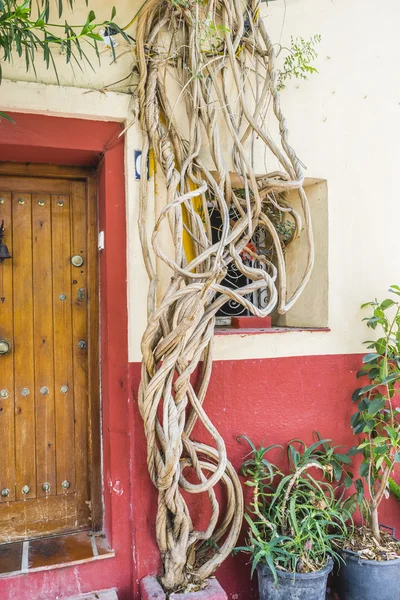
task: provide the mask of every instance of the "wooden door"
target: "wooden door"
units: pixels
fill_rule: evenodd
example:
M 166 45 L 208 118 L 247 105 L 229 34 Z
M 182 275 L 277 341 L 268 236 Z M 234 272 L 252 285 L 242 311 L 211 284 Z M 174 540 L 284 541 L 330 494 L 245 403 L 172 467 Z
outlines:
M 3 261 L 4 281 L 3 302 L 0 301 L 0 339 L 10 343 L 10 352 L 0 355 L 0 541 L 11 541 L 91 527 L 91 460 L 100 453 L 93 450 L 100 433 L 90 428 L 99 424 L 91 418 L 90 405 L 96 405 L 93 375 L 97 373 L 98 355 L 96 324 L 98 319 L 97 290 L 95 197 L 92 177 L 75 178 L 67 169 L 48 167 L 51 177 L 35 176 L 35 167 L 9 168 L 26 175 L 0 175 L 0 223 L 4 219 L 5 241 L 12 258 Z M 37 171 L 46 172 L 43 166 Z

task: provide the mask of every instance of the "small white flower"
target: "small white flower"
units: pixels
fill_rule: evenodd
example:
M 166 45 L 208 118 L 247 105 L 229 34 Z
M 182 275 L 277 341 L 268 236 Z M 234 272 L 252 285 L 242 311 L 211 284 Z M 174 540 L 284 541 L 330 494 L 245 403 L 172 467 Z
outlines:
M 114 48 L 118 46 L 118 42 L 110 35 L 106 34 L 106 32 L 103 28 L 99 33 L 100 35 L 103 39 L 104 44 L 106 48 Z

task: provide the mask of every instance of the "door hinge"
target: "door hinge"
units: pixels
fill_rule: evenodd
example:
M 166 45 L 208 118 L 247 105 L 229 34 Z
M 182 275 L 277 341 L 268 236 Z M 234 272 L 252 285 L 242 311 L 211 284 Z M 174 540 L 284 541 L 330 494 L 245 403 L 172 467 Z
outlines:
M 100 231 L 98 235 L 98 249 L 99 251 L 103 251 L 105 246 L 105 238 L 104 231 Z

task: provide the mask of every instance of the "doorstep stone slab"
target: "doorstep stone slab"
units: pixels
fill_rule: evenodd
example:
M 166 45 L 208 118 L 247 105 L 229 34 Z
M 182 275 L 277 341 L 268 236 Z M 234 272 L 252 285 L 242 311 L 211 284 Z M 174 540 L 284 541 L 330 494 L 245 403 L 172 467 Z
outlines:
M 66 600 L 118 600 L 117 592 L 114 588 L 110 590 L 108 590 L 93 592 L 86 594 L 76 596 L 65 599 Z
M 206 588 L 198 592 L 180 593 L 174 593 L 170 595 L 170 600 L 228 600 L 226 593 L 224 591 L 216 579 L 209 579 Z M 141 600 L 166 600 L 166 595 L 160 584 L 155 576 L 148 576 L 140 581 L 140 586 Z

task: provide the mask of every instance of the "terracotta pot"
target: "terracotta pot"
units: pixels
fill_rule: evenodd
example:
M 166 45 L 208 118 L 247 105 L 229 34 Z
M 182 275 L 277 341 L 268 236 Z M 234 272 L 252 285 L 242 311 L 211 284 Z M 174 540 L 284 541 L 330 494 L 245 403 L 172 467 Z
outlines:
M 200 591 L 184 593 L 173 593 L 169 595 L 170 600 L 228 600 L 227 595 L 222 588 L 216 579 L 208 579 L 206 588 Z M 140 588 L 141 600 L 166 600 L 166 595 L 161 585 L 155 576 L 147 576 L 140 581 Z

